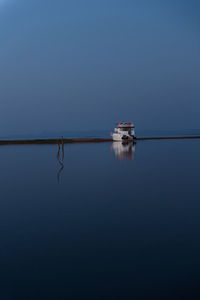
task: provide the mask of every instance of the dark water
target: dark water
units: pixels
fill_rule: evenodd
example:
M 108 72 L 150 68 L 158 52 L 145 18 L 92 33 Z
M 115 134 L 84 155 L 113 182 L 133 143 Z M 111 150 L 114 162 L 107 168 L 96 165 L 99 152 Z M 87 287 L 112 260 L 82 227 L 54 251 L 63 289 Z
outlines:
M 138 142 L 136 146 L 113 146 L 109 143 L 76 145 L 65 145 L 64 169 L 56 159 L 57 146 L 21 146 L 0 148 L 0 184 L 1 190 L 0 213 L 0 299 L 199 299 L 200 293 L 200 141 L 195 140 L 183 141 L 164 141 Z

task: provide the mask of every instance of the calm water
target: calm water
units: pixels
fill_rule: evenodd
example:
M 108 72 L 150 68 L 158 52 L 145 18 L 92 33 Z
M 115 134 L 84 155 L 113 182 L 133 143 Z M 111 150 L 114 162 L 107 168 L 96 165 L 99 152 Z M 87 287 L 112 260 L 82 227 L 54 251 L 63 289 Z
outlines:
M 139 142 L 134 146 L 113 145 L 109 143 L 76 145 L 65 145 L 64 169 L 57 160 L 57 146 L 30 146 L 0 147 L 0 182 L 1 190 L 0 213 L 0 280 L 1 284 L 0 299 L 172 299 L 199 299 L 200 293 L 200 164 L 200 141 L 196 140 L 184 141 L 163 141 Z

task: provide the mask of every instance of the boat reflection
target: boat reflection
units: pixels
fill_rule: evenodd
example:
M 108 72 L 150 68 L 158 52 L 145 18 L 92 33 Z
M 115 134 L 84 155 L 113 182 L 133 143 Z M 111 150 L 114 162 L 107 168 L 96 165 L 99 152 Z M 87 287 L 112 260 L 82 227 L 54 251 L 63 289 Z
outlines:
M 117 159 L 122 160 L 134 160 L 136 144 L 135 142 L 113 142 L 112 147 L 111 145 L 111 150 L 113 150 Z

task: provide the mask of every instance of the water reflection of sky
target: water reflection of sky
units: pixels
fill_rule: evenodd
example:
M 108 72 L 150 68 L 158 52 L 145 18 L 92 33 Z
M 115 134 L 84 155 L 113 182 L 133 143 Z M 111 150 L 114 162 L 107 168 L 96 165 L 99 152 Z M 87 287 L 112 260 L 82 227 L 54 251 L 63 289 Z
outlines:
M 0 233 L 0 275 L 1 285 L 0 298 L 5 299 L 107 299 L 184 299 L 190 299 L 192 294 L 199 296 L 198 283 L 200 279 L 199 271 L 200 267 L 200 220 L 199 216 L 200 206 L 199 197 L 200 141 L 159 141 L 137 142 L 137 155 L 132 163 L 120 163 L 115 157 L 114 150 L 110 152 L 110 143 L 74 145 L 65 145 L 65 168 L 59 185 L 56 178 L 59 164 L 56 157 L 57 145 L 0 147 L 0 184 L 1 188 L 0 217 L 1 228 Z

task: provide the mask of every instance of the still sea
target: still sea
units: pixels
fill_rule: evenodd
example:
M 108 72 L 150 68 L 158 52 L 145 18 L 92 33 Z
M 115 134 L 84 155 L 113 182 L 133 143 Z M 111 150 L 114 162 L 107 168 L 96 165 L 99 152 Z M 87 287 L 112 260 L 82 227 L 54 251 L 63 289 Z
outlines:
M 12 146 L 0 146 L 0 299 L 151 299 L 200 299 L 200 140 L 139 141 L 135 144 L 123 145 L 119 143 L 75 144 L 67 145 L 58 153 L 58 145 Z

